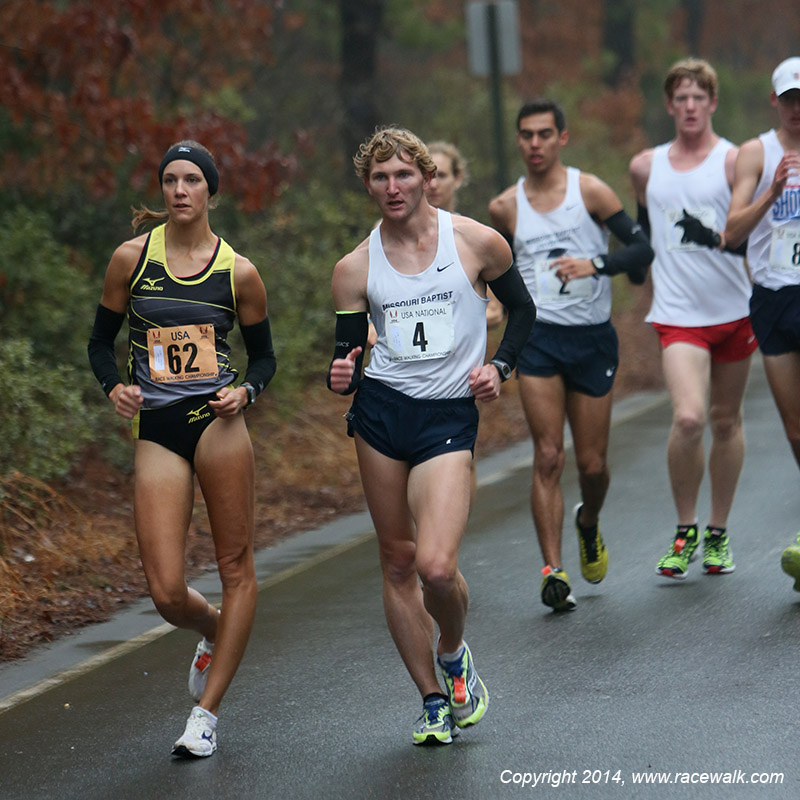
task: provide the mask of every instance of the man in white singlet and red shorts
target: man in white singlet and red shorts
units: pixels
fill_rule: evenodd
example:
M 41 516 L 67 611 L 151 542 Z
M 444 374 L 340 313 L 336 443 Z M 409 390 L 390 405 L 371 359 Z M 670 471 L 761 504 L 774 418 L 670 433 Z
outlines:
M 711 118 L 717 106 L 717 76 L 712 66 L 701 59 L 685 59 L 673 65 L 665 79 L 666 108 L 674 120 L 676 136 L 671 142 L 641 152 L 631 161 L 630 173 L 639 206 L 639 220 L 649 233 L 656 256 L 652 270 L 654 300 L 645 321 L 651 322 L 661 341 L 663 372 L 674 410 L 667 448 L 669 476 L 678 519 L 672 542 L 655 569 L 660 576 L 681 580 L 687 578 L 688 566 L 701 542 L 697 513 L 698 494 L 705 468 L 703 433 L 708 423 L 712 439 L 708 462 L 711 490 L 710 519 L 702 537 L 703 568 L 706 574 L 728 574 L 735 568 L 726 527 L 744 457 L 742 404 L 752 353 L 757 345 L 748 319 L 750 284 L 741 252 L 730 252 L 721 234 L 729 205 L 737 147 L 714 132 Z
M 742 144 L 736 163 L 733 193 L 725 233 L 726 238 L 734 244 L 747 239 L 747 257 L 754 283 L 750 307 L 751 322 L 762 353 L 768 381 L 795 459 L 800 467 L 800 309 L 800 56 L 782 61 L 773 72 L 771 101 L 779 116 L 780 126 Z M 800 533 L 796 542 L 784 550 L 781 563 L 784 571 L 795 579 L 794 589 L 800 591 Z
M 356 170 L 383 217 L 368 238 L 336 264 L 331 285 L 336 311 L 336 343 L 327 385 L 340 395 L 356 391 L 348 417 L 348 433 L 354 437 L 363 487 L 378 540 L 383 579 L 384 608 L 390 632 L 423 701 L 423 712 L 412 734 L 415 744 L 448 744 L 461 728 L 476 724 L 487 711 L 489 695 L 474 666 L 472 655 L 463 638 L 468 604 L 468 587 L 458 567 L 458 552 L 470 507 L 470 466 L 479 419 L 475 400 L 490 401 L 499 395 L 501 382 L 510 373 L 535 317 L 535 308 L 514 266 L 508 245 L 496 231 L 469 218 L 431 207 L 424 195 L 437 168 L 423 142 L 408 130 L 392 127 L 378 129 L 353 158 Z M 510 312 L 506 330 L 495 357 L 485 364 L 487 283 Z M 367 339 L 368 311 L 378 335 L 363 379 L 360 366 Z M 447 692 L 441 690 L 434 667 L 434 623 L 440 631 L 435 651 Z

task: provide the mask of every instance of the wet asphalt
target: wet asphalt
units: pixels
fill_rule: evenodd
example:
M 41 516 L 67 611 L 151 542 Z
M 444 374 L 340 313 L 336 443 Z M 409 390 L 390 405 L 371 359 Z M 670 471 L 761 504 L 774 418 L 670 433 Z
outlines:
M 664 459 L 670 407 L 664 395 L 639 395 L 617 403 L 609 457 L 613 479 L 601 521 L 611 560 L 607 578 L 596 586 L 582 581 L 569 511 L 578 498 L 574 461 L 570 452 L 563 482 L 566 506 L 563 556 L 579 606 L 573 614 L 554 614 L 539 602 L 540 560 L 528 508 L 531 448 L 527 442 L 479 462 L 479 493 L 459 560 L 470 587 L 471 605 L 466 637 L 492 699 L 487 716 L 445 748 L 413 747 L 410 734 L 421 705 L 384 625 L 376 547 L 367 514 L 353 515 L 259 553 L 259 612 L 248 651 L 220 712 L 218 752 L 210 759 L 186 761 L 169 756 L 191 707 L 185 680 L 197 637 L 162 624 L 146 600 L 108 622 L 39 650 L 23 662 L 0 666 L 0 796 L 1 800 L 168 798 L 462 798 L 750 798 L 767 800 L 800 796 L 796 700 L 800 595 L 779 568 L 780 554 L 800 527 L 798 473 L 757 359 L 745 401 L 746 459 L 729 525 L 737 568 L 731 576 L 705 576 L 697 562 L 683 583 L 656 577 L 655 564 L 668 546 L 675 520 Z M 701 525 L 708 520 L 708 484 L 703 482 L 699 507 Z M 218 600 L 217 579 L 209 574 L 197 586 Z M 662 775 L 670 784 L 640 784 L 643 775 Z

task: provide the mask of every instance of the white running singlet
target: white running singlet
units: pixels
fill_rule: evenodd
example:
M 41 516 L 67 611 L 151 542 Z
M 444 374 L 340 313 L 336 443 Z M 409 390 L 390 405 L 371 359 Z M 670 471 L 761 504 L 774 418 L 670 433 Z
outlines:
M 720 139 L 704 161 L 692 170 L 676 171 L 670 163 L 668 153 L 672 142 L 655 147 L 646 192 L 646 201 L 651 228 L 651 242 L 656 255 L 652 266 L 653 300 L 645 321 L 684 327 L 702 327 L 728 323 L 748 316 L 751 287 L 742 257 L 693 243 L 681 243 L 683 229 L 675 224 L 683 215 L 684 210 L 701 220 L 702 224 L 716 231 L 724 229 L 730 203 L 731 191 L 725 172 L 725 156 L 733 145 L 727 139 Z
M 750 268 L 754 282 L 768 289 L 777 290 L 785 286 L 800 284 L 800 174 L 790 176 L 780 197 L 759 221 L 749 237 L 747 254 Z M 778 164 L 785 153 L 774 129 L 759 136 L 764 152 L 764 161 L 762 174 L 753 196 L 758 197 L 771 186 Z
M 554 259 L 563 256 L 578 258 L 591 258 L 608 252 L 609 233 L 594 221 L 586 209 L 580 189 L 580 170 L 567 166 L 567 186 L 564 199 L 558 207 L 547 213 L 538 213 L 530 204 L 524 190 L 524 177 L 518 180 L 516 195 L 517 212 L 514 236 L 514 251 L 517 266 L 536 305 L 538 321 L 568 326 L 600 324 L 609 321 L 611 310 L 611 290 L 610 277 L 595 275 L 562 283 L 551 266 Z
M 473 368 L 483 365 L 486 351 L 486 306 L 488 299 L 480 296 L 471 285 L 457 253 L 451 213 L 438 209 L 438 247 L 433 263 L 421 273 L 412 275 L 399 272 L 390 265 L 383 249 L 379 224 L 372 232 L 369 241 L 369 265 L 367 290 L 371 319 L 379 335 L 364 374 L 411 397 L 423 399 L 449 399 L 471 396 L 468 379 Z

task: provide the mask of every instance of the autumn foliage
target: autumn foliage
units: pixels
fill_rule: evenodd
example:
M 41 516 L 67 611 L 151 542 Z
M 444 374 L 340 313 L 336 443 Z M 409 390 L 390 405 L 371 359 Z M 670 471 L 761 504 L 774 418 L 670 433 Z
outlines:
M 79 185 L 95 200 L 113 196 L 122 181 L 141 193 L 157 191 L 156 169 L 167 146 L 182 138 L 195 138 L 210 147 L 218 159 L 226 192 L 235 196 L 243 210 L 258 210 L 275 197 L 297 168 L 295 155 L 283 155 L 273 141 L 261 137 L 255 125 L 248 127 L 246 115 L 226 113 L 220 98 L 235 98 L 232 108 L 245 107 L 256 76 L 269 67 L 273 17 L 272 3 L 253 0 L 171 0 L 167 4 L 143 0 L 97 0 L 63 3 L 26 1 L 0 4 L 0 130 L 13 146 L 5 146 L 0 157 L 0 189 L 21 188 L 34 196 Z

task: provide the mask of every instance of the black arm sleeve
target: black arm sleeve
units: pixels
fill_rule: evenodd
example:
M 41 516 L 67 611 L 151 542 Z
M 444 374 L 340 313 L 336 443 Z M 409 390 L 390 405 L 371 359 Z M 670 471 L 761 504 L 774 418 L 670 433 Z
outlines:
M 116 337 L 120 330 L 125 317 L 124 313 L 116 312 L 100 304 L 97 308 L 95 321 L 88 345 L 88 354 L 90 365 L 104 392 L 108 395 L 116 385 L 123 382 L 119 374 L 114 344 Z
M 248 383 L 255 389 L 256 395 L 260 394 L 275 374 L 277 365 L 272 342 L 271 331 L 268 316 L 263 321 L 250 325 L 240 325 L 240 329 L 248 357 L 247 367 L 243 383 Z
M 516 364 L 519 353 L 527 341 L 536 317 L 536 307 L 526 286 L 516 267 L 513 263 L 507 271 L 497 278 L 489 282 L 489 286 L 497 298 L 508 311 L 508 319 L 503 337 L 493 358 L 502 361 L 513 370 Z
M 649 242 L 651 238 L 651 230 L 648 210 L 646 206 L 640 203 L 637 203 L 637 220 Z
M 363 361 L 368 335 L 368 317 L 367 312 L 337 312 L 335 333 L 336 341 L 333 357 L 331 363 L 336 359 L 344 358 L 356 347 L 362 347 L 362 353 L 356 358 L 354 372 L 350 383 L 344 394 L 350 394 L 354 392 L 361 378 Z M 327 376 L 327 385 L 330 390 L 330 365 Z
M 623 272 L 627 272 L 630 282 L 640 285 L 645 282 L 649 266 L 654 257 L 654 252 L 641 224 L 631 219 L 624 210 L 620 210 L 603 222 L 609 229 L 626 247 L 609 254 L 601 256 L 605 264 L 602 274 L 613 275 Z

